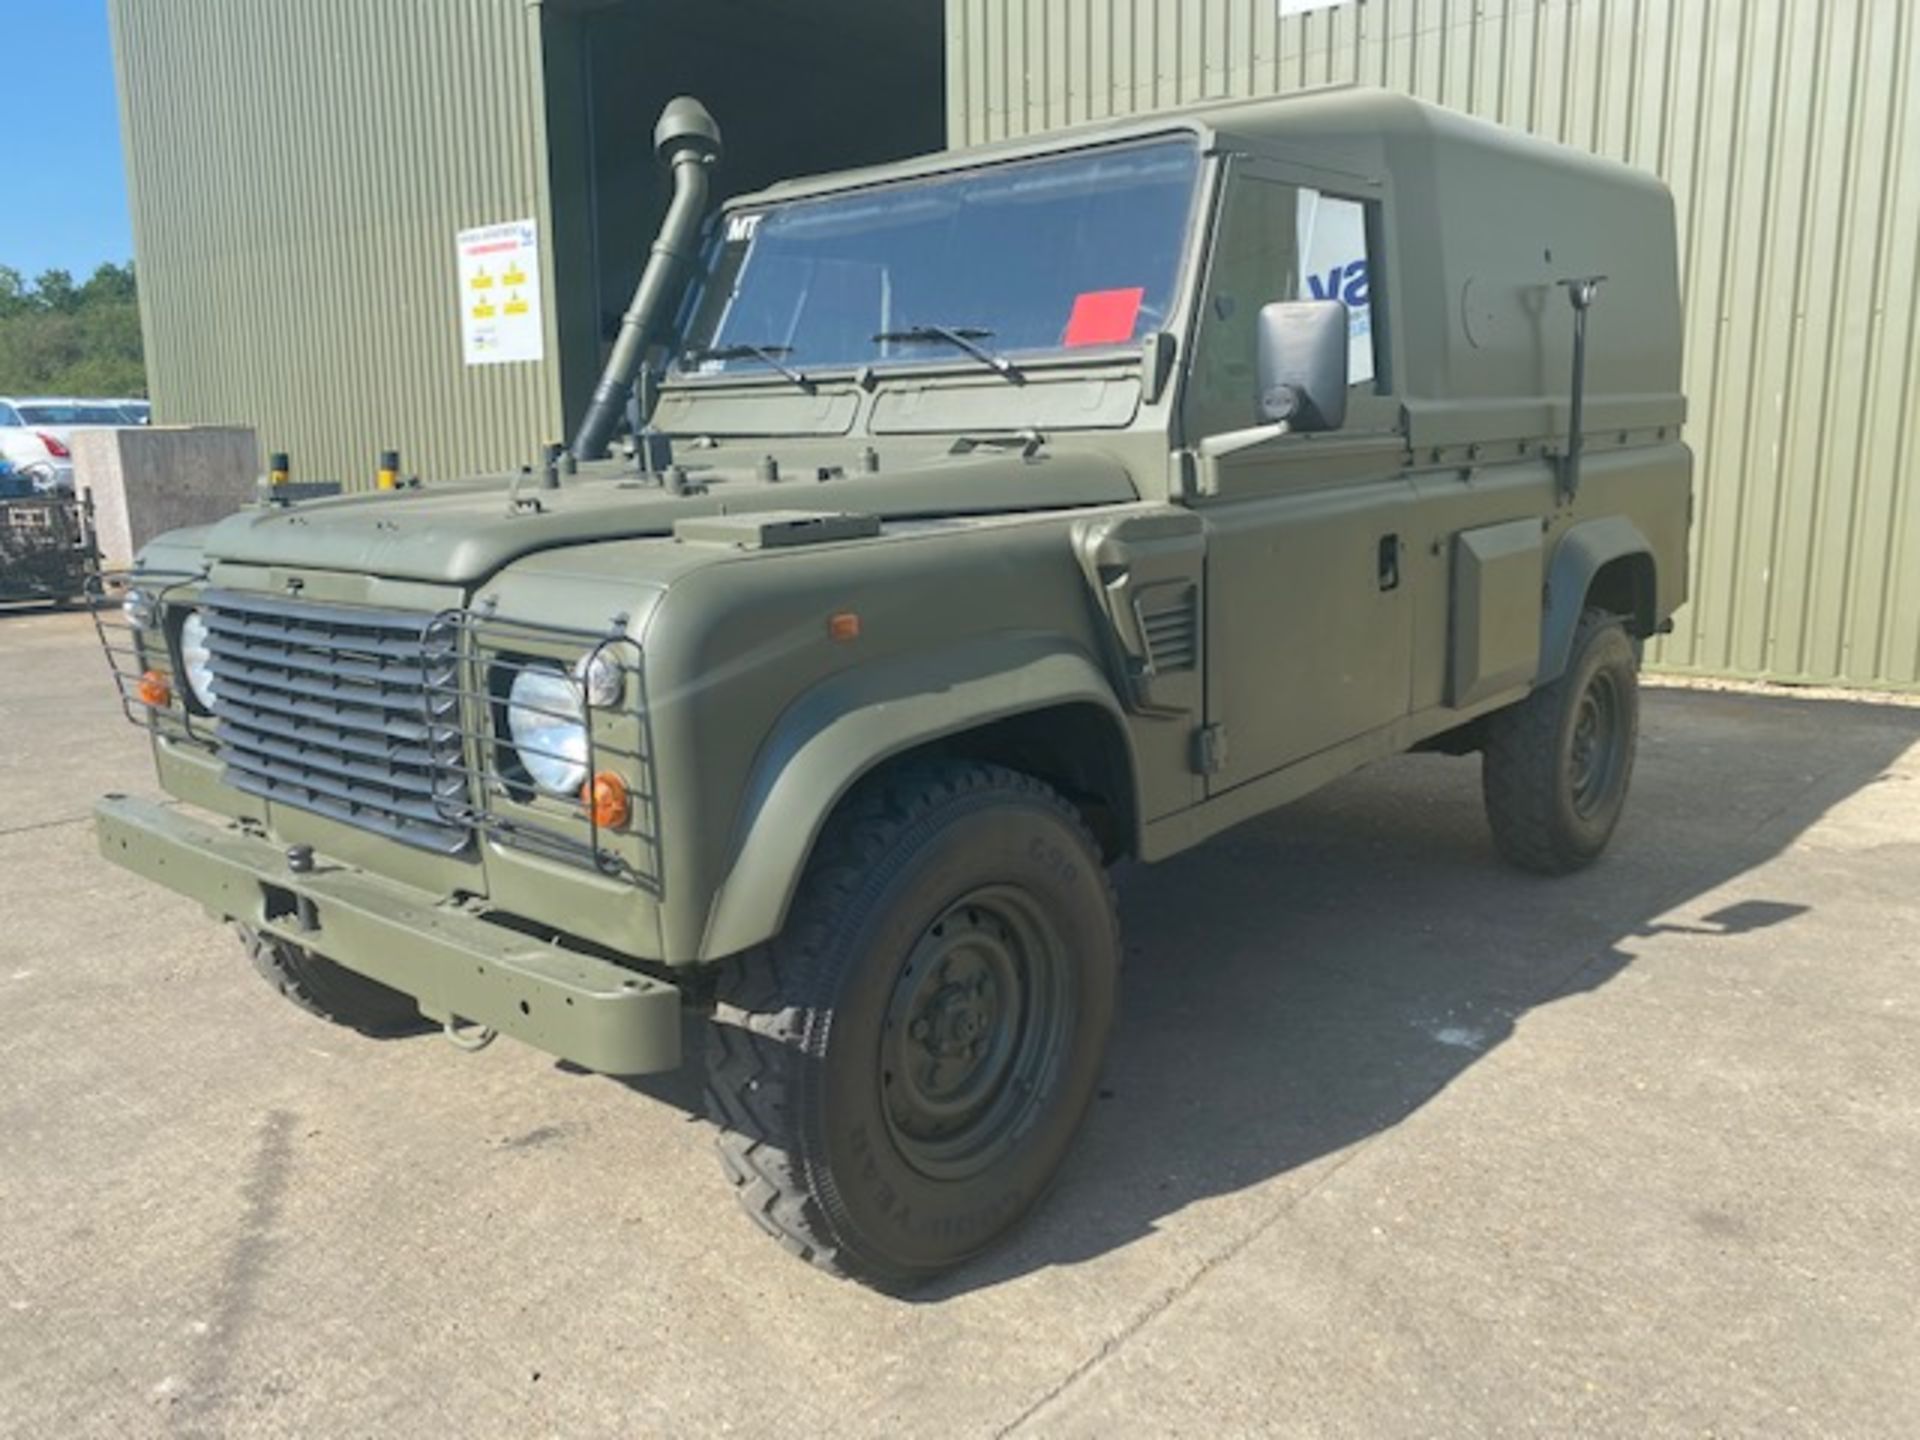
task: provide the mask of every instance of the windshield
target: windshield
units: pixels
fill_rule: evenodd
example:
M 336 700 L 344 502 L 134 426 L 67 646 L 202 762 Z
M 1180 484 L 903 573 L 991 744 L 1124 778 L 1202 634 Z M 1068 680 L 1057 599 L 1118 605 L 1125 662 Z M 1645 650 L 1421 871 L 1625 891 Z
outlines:
M 1181 138 L 1026 161 L 728 214 L 709 250 L 707 277 L 692 305 L 677 368 L 684 374 L 767 373 L 774 358 L 795 372 L 903 360 L 968 363 L 970 356 L 1070 352 L 1131 344 L 1167 324 L 1181 274 L 1199 173 L 1198 144 Z
M 127 419 L 116 407 L 101 405 L 51 403 L 17 406 L 24 425 L 75 426 L 123 426 Z

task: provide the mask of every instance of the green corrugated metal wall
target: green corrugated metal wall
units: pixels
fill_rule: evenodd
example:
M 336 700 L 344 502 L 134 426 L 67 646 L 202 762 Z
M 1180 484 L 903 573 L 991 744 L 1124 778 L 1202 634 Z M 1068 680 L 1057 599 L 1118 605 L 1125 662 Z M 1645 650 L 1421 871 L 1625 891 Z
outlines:
M 1395 88 L 1656 171 L 1673 187 L 1680 213 L 1691 439 L 1700 459 L 1693 600 L 1654 657 L 1666 669 L 1857 686 L 1920 689 L 1920 170 L 1919 7 L 1907 0 L 1355 0 L 1282 19 L 1280 0 L 949 0 L 948 85 L 951 140 L 960 145 L 1118 114 L 1349 81 Z
M 258 424 L 263 447 L 290 450 L 299 476 L 369 483 L 379 449 L 398 445 L 406 468 L 438 476 L 514 463 L 561 430 L 558 366 L 532 363 L 467 368 L 461 357 L 454 235 L 464 227 L 536 216 L 541 225 L 549 357 L 555 354 L 551 219 L 547 202 L 539 7 L 512 0 L 110 0 L 149 366 L 157 420 Z

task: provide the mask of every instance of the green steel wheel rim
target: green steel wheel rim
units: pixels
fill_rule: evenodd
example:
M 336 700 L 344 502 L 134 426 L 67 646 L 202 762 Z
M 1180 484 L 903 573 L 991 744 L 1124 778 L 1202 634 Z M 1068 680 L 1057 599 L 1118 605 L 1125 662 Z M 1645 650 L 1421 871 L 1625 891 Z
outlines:
M 1072 971 L 1064 945 L 1035 900 L 1019 887 L 1001 885 L 978 888 L 945 909 L 922 933 L 896 976 L 882 1031 L 879 1073 L 880 1102 L 892 1142 L 906 1163 L 933 1180 L 960 1181 L 982 1173 L 1012 1149 L 1045 1106 L 1067 1047 L 1071 1022 Z
M 1589 819 L 1605 807 L 1626 762 L 1626 728 L 1623 722 L 1623 703 L 1616 677 L 1604 669 L 1595 673 L 1582 694 L 1576 710 L 1568 756 L 1568 784 L 1574 810 L 1582 819 Z

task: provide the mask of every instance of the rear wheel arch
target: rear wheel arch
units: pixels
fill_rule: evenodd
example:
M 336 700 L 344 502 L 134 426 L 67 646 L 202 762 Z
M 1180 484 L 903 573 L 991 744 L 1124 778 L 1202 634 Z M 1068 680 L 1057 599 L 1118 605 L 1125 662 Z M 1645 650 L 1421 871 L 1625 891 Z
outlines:
M 1600 610 L 1620 617 L 1625 623 L 1629 634 L 1638 639 L 1648 639 L 1655 631 L 1656 575 L 1652 554 L 1646 550 L 1618 556 L 1602 565 L 1587 586 L 1583 610 Z
M 1536 685 L 1549 684 L 1565 671 L 1582 617 L 1597 608 L 1622 617 L 1630 635 L 1644 640 L 1658 628 L 1658 577 L 1652 547 L 1640 529 L 1624 516 L 1606 516 L 1580 522 L 1566 531 L 1553 551 L 1547 573 L 1546 604 Z

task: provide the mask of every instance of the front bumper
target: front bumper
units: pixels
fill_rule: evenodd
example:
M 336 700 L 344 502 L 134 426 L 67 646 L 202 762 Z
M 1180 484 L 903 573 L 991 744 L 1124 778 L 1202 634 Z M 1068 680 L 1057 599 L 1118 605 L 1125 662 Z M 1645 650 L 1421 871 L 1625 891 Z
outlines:
M 111 795 L 95 804 L 96 835 L 105 858 L 200 903 L 213 913 L 269 932 L 414 998 L 429 1019 L 456 1019 L 491 1028 L 594 1071 L 623 1076 L 671 1069 L 680 1062 L 681 995 L 676 987 L 595 957 L 569 951 L 479 918 L 462 909 L 424 903 L 414 893 L 362 871 L 317 858 L 310 873 L 290 874 L 281 849 L 236 827 L 218 827 L 161 804 Z

